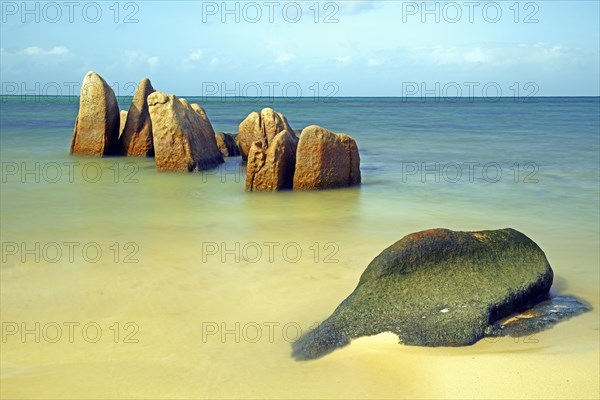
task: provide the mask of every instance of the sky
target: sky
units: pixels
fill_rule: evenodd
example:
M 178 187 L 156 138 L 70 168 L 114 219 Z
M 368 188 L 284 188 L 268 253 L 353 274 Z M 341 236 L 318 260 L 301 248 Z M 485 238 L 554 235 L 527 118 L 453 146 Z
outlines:
M 599 1 L 404 1 L 112 1 L 67 1 L 43 2 L 1 1 L 0 56 L 1 90 L 3 94 L 77 95 L 84 74 L 91 70 L 96 71 L 112 86 L 117 95 L 132 95 L 138 82 L 147 76 L 156 89 L 182 96 L 248 96 L 252 97 L 409 96 L 485 97 L 504 96 L 600 96 L 600 16 Z

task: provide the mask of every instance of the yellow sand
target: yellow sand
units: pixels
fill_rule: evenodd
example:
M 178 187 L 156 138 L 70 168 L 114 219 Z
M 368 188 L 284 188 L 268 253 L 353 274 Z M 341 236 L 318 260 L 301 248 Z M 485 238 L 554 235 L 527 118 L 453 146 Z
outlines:
M 97 242 L 107 254 L 99 263 L 71 262 L 64 258 L 55 263 L 9 258 L 0 269 L 2 333 L 15 324 L 33 329 L 37 321 L 44 336 L 36 344 L 34 335 L 6 335 L 1 343 L 1 398 L 373 398 L 598 398 L 599 349 L 597 226 L 568 230 L 569 219 L 553 220 L 553 215 L 524 214 L 509 208 L 505 212 L 493 204 L 476 209 L 437 202 L 431 204 L 386 202 L 369 195 L 369 190 L 314 193 L 245 194 L 242 182 L 204 184 L 199 176 L 158 175 L 148 166 L 137 185 L 79 184 L 50 187 L 3 185 L 2 240 L 18 242 Z M 486 340 L 464 348 L 426 348 L 402 346 L 391 333 L 363 338 L 316 361 L 298 362 L 291 358 L 291 343 L 299 326 L 304 331 L 324 319 L 353 290 L 364 268 L 381 250 L 410 232 L 436 227 L 464 230 L 510 227 L 524 231 L 545 250 L 556 276 L 554 290 L 588 300 L 595 309 L 530 338 Z M 279 249 L 293 241 L 304 251 L 297 263 L 284 258 L 279 250 L 271 263 L 265 253 L 256 263 L 202 254 L 203 242 L 229 246 L 279 242 Z M 138 246 L 137 263 L 113 262 L 108 249 L 115 241 L 121 246 L 133 240 Z M 204 327 L 235 329 L 238 322 L 239 343 L 234 334 L 202 336 Z M 103 329 L 97 343 L 85 341 L 97 335 L 92 328 L 85 339 L 80 328 L 91 322 Z M 64 327 L 62 337 L 54 344 L 47 340 L 55 335 L 52 322 Z M 78 323 L 71 344 L 65 323 Z M 318 259 L 310 248 L 316 242 L 320 250 Z M 126 336 L 137 328 L 135 335 L 126 342 Z M 274 327 L 270 342 L 268 326 Z
M 529 338 L 488 339 L 465 348 L 423 348 L 398 345 L 394 334 L 385 334 L 356 340 L 349 346 L 316 361 L 296 362 L 290 356 L 290 342 L 296 335 L 296 326 L 307 329 L 327 316 L 353 288 L 369 256 L 364 256 L 356 267 L 345 262 L 330 264 L 307 262 L 293 264 L 279 263 L 201 264 L 199 254 L 163 254 L 158 247 L 139 256 L 152 262 L 129 265 L 27 265 L 2 269 L 2 321 L 25 321 L 31 330 L 37 320 L 42 328 L 49 323 L 80 322 L 74 333 L 74 342 L 69 344 L 66 326 L 58 343 L 48 343 L 42 336 L 37 344 L 34 336 L 10 335 L 2 345 L 2 398 L 427 398 L 594 398 L 598 393 L 598 317 L 596 312 L 590 312 Z M 236 332 L 236 322 L 240 323 L 238 344 L 234 333 L 202 337 L 203 324 L 214 323 Z M 97 343 L 87 343 L 80 328 L 88 322 L 95 322 L 103 329 L 102 336 Z M 134 322 L 140 331 L 133 337 L 139 343 L 124 343 L 126 322 Z M 115 344 L 114 322 L 120 322 L 120 336 Z M 591 287 L 590 292 L 578 294 L 594 300 Z M 263 330 L 257 340 L 256 323 Z M 47 336 L 54 337 L 55 333 L 48 328 Z M 273 327 L 271 344 L 268 327 Z M 92 338 L 97 334 L 91 329 L 88 334 Z

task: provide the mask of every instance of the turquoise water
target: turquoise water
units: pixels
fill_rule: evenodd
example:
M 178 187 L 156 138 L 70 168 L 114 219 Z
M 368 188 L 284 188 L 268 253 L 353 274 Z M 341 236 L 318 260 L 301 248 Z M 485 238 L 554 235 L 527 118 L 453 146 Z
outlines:
M 509 97 L 492 103 L 489 99 L 468 99 L 460 103 L 431 99 L 375 98 L 338 98 L 334 103 L 304 99 L 295 102 L 284 98 L 261 102 L 251 100 L 189 97 L 190 102 L 198 102 L 205 107 L 215 129 L 235 133 L 240 121 L 251 111 L 270 106 L 284 113 L 297 132 L 309 124 L 317 124 L 334 131 L 348 133 L 356 139 L 360 149 L 363 184 L 359 196 L 362 201 L 377 202 L 382 208 L 409 205 L 430 208 L 432 212 L 441 205 L 479 215 L 483 220 L 501 214 L 504 218 L 504 224 L 517 227 L 524 222 L 548 229 L 565 228 L 583 230 L 591 236 L 598 236 L 599 176 L 599 116 L 600 102 L 598 98 L 537 98 L 532 102 L 519 102 Z M 78 105 L 77 99 L 33 98 L 8 97 L 2 104 L 1 132 L 3 162 L 59 162 L 72 160 L 67 154 Z M 244 173 L 231 159 L 226 173 L 206 174 L 203 179 L 244 179 Z M 133 166 L 126 170 L 129 159 L 120 159 L 122 174 L 133 173 Z M 127 109 L 131 98 L 119 98 L 121 109 Z M 139 165 L 145 170 L 151 169 L 151 163 L 143 161 Z M 187 177 L 189 184 L 199 183 L 200 179 Z M 439 224 L 444 225 L 444 214 L 439 214 Z M 152 173 L 148 179 L 163 179 Z M 66 167 L 61 167 L 63 175 L 68 172 Z
M 3 345 L 3 394 L 17 397 L 43 393 L 58 397 L 100 393 L 132 397 L 287 397 L 403 397 L 439 397 L 444 390 L 436 386 L 408 390 L 395 386 L 398 360 L 418 360 L 424 353 L 394 345 L 379 353 L 377 344 L 357 353 L 344 349 L 329 358 L 306 365 L 292 361 L 289 341 L 234 343 L 229 340 L 202 342 L 202 322 L 293 322 L 305 329 L 326 317 L 353 289 L 366 265 L 383 249 L 410 232 L 437 227 L 464 230 L 515 228 L 530 236 L 545 252 L 556 274 L 554 292 L 576 295 L 598 309 L 599 301 L 600 183 L 600 98 L 539 98 L 525 104 L 508 98 L 493 102 L 481 98 L 454 102 L 393 98 L 340 98 L 332 104 L 312 99 L 263 101 L 186 98 L 203 105 L 216 131 L 234 132 L 248 113 L 269 106 L 283 113 L 296 132 L 313 123 L 354 137 L 359 146 L 363 184 L 357 188 L 317 192 L 245 193 L 245 172 L 239 158 L 230 158 L 219 170 L 188 174 L 156 173 L 152 159 L 71 157 L 68 153 L 78 100 L 11 97 L 0 103 L 1 223 L 2 248 L 2 322 L 99 321 L 106 333 L 114 321 L 134 321 L 139 328 L 139 345 L 116 346 L 112 343 L 24 343 L 11 337 Z M 459 373 L 460 354 L 490 354 L 495 364 L 514 351 L 533 351 L 533 360 L 509 360 L 516 365 L 505 372 L 526 374 L 517 366 L 576 364 L 586 371 L 569 379 L 588 383 L 597 378 L 598 313 L 588 313 L 540 335 L 539 344 L 482 344 L 450 354 L 434 353 L 432 364 Z M 96 262 L 76 251 L 73 260 L 68 259 L 64 242 L 93 243 L 104 253 Z M 531 393 L 562 393 L 554 375 L 530 377 Z M 498 371 L 484 361 L 476 367 L 493 378 Z M 39 244 L 41 256 L 23 254 L 23 243 L 33 249 Z M 326 379 L 331 368 L 343 374 L 334 383 Z M 521 374 L 503 380 L 517 388 Z M 272 260 L 265 242 L 278 244 Z M 570 354 L 548 361 L 546 352 Z M 127 109 L 131 98 L 119 98 L 120 109 Z M 120 374 L 119 388 L 105 384 Z M 295 379 L 304 375 L 310 392 Z M 50 243 L 58 243 L 63 253 L 59 257 Z

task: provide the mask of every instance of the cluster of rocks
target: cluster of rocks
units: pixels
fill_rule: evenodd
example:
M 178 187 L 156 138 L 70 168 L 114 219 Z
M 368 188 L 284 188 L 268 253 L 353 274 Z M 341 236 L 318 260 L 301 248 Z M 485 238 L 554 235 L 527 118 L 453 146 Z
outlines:
M 284 115 L 268 108 L 250 114 L 241 122 L 237 136 L 221 132 L 215 133 L 204 109 L 174 95 L 156 91 L 149 80 L 145 78 L 140 81 L 128 111 L 119 111 L 117 100 L 114 92 L 104 79 L 95 72 L 89 72 L 84 78 L 80 95 L 80 104 L 71 145 L 71 154 L 102 156 L 134 156 L 155 157 L 157 170 L 182 172 L 215 168 L 224 161 L 223 157 L 241 156 L 243 161 L 247 161 L 246 186 L 247 191 L 267 190 L 272 191 L 287 189 L 310 190 L 337 188 L 357 185 L 361 182 L 360 159 L 356 142 L 349 135 L 337 134 L 315 125 L 305 128 L 298 137 Z
M 217 145 L 216 136 L 203 108 L 196 104 L 191 104 L 177 96 L 155 91 L 149 79 L 142 79 L 137 87 L 129 110 L 119 112 L 117 100 L 113 90 L 100 75 L 90 71 L 84 78 L 81 89 L 79 110 L 75 125 L 71 146 L 71 154 L 102 156 L 114 155 L 155 157 L 158 171 L 189 171 L 213 168 L 224 162 L 223 157 Z
M 279 190 L 283 189 L 306 190 L 315 190 L 352 186 L 361 184 L 360 159 L 356 142 L 350 136 L 343 134 L 336 134 L 315 124 L 304 128 L 298 138 L 283 115 L 269 108 L 265 108 L 260 113 L 252 112 L 239 126 L 238 141 L 242 156 L 247 161 L 246 190 Z

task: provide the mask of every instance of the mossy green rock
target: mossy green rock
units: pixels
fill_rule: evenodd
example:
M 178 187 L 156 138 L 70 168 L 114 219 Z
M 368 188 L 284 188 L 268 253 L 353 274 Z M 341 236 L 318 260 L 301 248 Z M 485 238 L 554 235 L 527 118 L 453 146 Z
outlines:
M 445 229 L 433 229 L 408 235 L 379 254 L 364 271 L 356 288 L 337 308 L 332 315 L 315 329 L 300 338 L 293 346 L 293 356 L 297 359 L 317 358 L 349 343 L 351 339 L 386 332 L 396 333 L 403 344 L 427 346 L 459 346 L 472 344 L 486 335 L 486 329 L 498 321 L 548 293 L 553 281 L 553 272 L 543 251 L 528 237 L 513 229 L 472 232 L 458 232 Z

